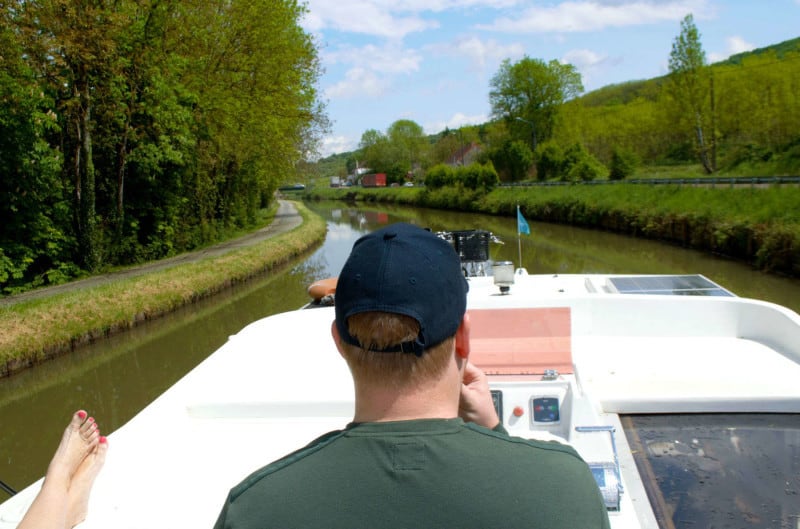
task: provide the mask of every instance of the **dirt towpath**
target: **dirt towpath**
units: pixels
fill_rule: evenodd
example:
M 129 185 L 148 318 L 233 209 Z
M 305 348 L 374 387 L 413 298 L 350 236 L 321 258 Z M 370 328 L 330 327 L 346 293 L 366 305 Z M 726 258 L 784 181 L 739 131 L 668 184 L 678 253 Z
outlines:
M 24 301 L 43 298 L 65 292 L 97 286 L 122 279 L 134 277 L 180 265 L 197 262 L 205 259 L 222 255 L 236 249 L 250 246 L 267 239 L 289 231 L 302 224 L 302 219 L 293 203 L 283 200 L 279 200 L 279 208 L 272 223 L 265 227 L 252 233 L 208 247 L 198 251 L 190 252 L 166 259 L 147 263 L 111 273 L 94 276 L 64 284 L 46 287 L 16 295 L 0 298 L 0 307 L 7 306 Z

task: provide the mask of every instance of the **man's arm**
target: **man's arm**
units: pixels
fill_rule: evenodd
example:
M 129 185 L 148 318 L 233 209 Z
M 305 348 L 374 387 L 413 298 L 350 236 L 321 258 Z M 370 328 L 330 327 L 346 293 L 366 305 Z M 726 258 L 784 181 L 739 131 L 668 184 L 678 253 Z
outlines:
M 465 422 L 472 422 L 490 429 L 496 428 L 500 422 L 496 412 L 490 391 L 487 377 L 483 371 L 467 361 L 464 373 L 459 404 L 459 415 Z

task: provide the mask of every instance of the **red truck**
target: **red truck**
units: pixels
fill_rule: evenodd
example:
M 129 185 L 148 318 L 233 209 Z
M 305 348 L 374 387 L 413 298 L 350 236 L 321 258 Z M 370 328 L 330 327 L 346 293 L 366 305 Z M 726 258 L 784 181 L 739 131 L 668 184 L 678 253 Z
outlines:
M 387 181 L 385 173 L 375 173 L 371 174 L 367 174 L 363 175 L 361 179 L 361 183 L 362 187 L 386 187 L 386 183 Z

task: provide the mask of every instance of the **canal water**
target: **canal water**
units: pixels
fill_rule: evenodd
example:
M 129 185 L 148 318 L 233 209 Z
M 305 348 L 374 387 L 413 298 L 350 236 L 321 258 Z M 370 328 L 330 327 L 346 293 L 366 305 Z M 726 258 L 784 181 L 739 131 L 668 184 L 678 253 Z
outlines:
M 517 261 L 521 250 L 522 263 L 530 273 L 620 273 L 668 274 L 701 273 L 739 295 L 769 300 L 800 311 L 800 282 L 755 271 L 743 264 L 669 245 L 612 234 L 564 226 L 529 222 L 531 233 L 518 239 L 515 218 L 376 205 L 349 206 L 325 202 L 307 204 L 328 221 L 328 234 L 323 244 L 301 261 L 183 310 L 0 381 L 0 480 L 19 490 L 38 479 L 44 472 L 72 411 L 83 407 L 96 417 L 102 430 L 109 433 L 120 427 L 248 323 L 272 314 L 298 308 L 307 302 L 306 288 L 313 280 L 338 275 L 354 241 L 362 234 L 391 222 L 404 221 L 437 230 L 485 229 L 494 233 L 504 244 L 491 244 L 491 259 Z M 7 499 L 0 489 L 0 502 Z M 274 345 L 292 348 L 290 343 Z

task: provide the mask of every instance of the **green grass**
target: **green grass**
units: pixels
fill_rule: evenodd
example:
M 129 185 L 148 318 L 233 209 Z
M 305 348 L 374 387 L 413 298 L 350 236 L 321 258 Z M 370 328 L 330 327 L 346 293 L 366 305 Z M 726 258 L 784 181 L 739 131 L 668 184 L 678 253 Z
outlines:
M 664 165 L 639 167 L 631 178 L 632 179 L 667 178 L 679 179 L 684 178 L 697 178 L 709 176 L 705 172 L 700 164 L 692 164 L 688 165 Z
M 298 209 L 303 219 L 302 225 L 291 231 L 246 248 L 235 250 L 221 256 L 99 286 L 55 295 L 51 297 L 17 303 L 0 309 L 0 375 L 4 375 L 70 349 L 77 344 L 133 326 L 139 321 L 155 317 L 222 290 L 233 284 L 243 281 L 300 255 L 323 239 L 326 229 L 326 222 L 299 203 Z

